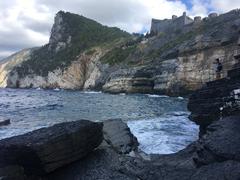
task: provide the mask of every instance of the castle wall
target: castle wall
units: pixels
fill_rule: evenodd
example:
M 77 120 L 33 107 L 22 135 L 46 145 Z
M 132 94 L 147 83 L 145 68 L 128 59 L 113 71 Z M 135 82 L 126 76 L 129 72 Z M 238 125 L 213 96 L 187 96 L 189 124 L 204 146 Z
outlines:
M 170 25 L 172 21 L 170 20 L 162 20 L 152 19 L 151 29 L 151 33 L 158 34 L 160 32 L 166 32 Z
M 193 23 L 193 20 L 190 18 L 186 16 L 184 19 L 184 25 L 190 24 Z
M 191 18 L 187 17 L 185 13 L 184 12 L 183 16 L 177 18 L 176 16 L 173 17 L 175 18 L 162 20 L 152 19 L 151 32 L 151 33 L 156 34 L 160 33 L 161 32 L 165 33 L 168 32 L 177 31 L 175 30 L 181 29 L 186 25 L 191 23 L 194 21 Z
M 207 21 L 211 20 L 210 21 L 214 19 L 215 22 L 223 22 L 232 21 L 232 19 L 240 16 L 240 9 L 235 9 L 225 14 L 221 14 L 219 15 L 216 13 L 210 13 L 209 16 L 202 19 L 201 18 L 200 16 L 194 18 L 196 19 L 194 20 L 187 16 L 185 12 L 183 14 L 181 17 L 178 17 L 174 15 L 172 19 L 168 19 L 162 20 L 152 19 L 152 23 L 151 30 L 154 34 L 157 34 L 161 32 L 168 33 L 166 32 L 171 32 L 175 31 L 179 29 L 183 29 L 184 27 L 184 31 L 188 31 L 200 24 L 203 20 L 203 22 Z

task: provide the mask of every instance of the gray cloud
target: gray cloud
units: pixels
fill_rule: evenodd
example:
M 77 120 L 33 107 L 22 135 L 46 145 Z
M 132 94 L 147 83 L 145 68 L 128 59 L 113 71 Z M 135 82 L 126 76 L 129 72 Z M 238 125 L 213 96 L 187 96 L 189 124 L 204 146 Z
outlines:
M 15 51 L 35 46 L 40 46 L 48 42 L 49 35 L 54 18 L 56 12 L 60 10 L 68 11 L 86 16 L 86 17 L 91 18 L 105 25 L 113 26 L 117 26 L 129 32 L 140 32 L 149 28 L 150 26 L 151 18 L 170 18 L 172 14 L 180 15 L 183 11 L 187 10 L 185 5 L 179 0 L 130 0 L 49 0 L 10 0 L 6 1 L 2 0 L 0 4 L 0 58 Z M 235 6 L 240 6 L 239 0 L 228 1 L 222 0 L 191 0 L 193 5 L 193 8 L 189 10 L 189 14 L 193 16 L 197 14 L 206 15 L 208 9 L 220 10 L 221 12 Z
M 37 45 L 36 43 L 33 43 L 30 37 L 28 37 L 24 31 L 17 31 L 15 32 L 9 31 L 7 32 L 1 32 L 0 41 L 0 48 L 4 50 L 17 49 L 18 49 L 22 47 L 29 47 Z M 15 39 L 14 37 L 18 37 Z M 13 36 L 13 33 L 15 35 Z
M 29 0 L 29 2 L 22 3 L 21 0 L 0 1 L 0 8 L 4 10 L 0 12 L 0 52 L 5 52 L 4 55 L 7 52 L 17 51 L 24 48 L 42 45 L 47 42 L 47 37 L 49 36 L 55 13 L 61 10 L 68 11 L 86 16 L 106 25 L 113 26 L 119 26 L 125 30 L 132 32 L 135 31 L 140 31 L 146 23 L 150 23 L 151 18 L 144 5 L 137 2 L 139 0 L 124 0 L 118 1 L 104 0 L 100 1 L 94 0 L 71 0 L 67 1 L 63 0 Z M 35 33 L 35 36 L 44 36 L 44 39 L 33 37 Z
M 71 4 L 69 1 L 57 0 L 51 0 L 50 2 L 47 0 L 38 0 L 38 3 L 47 4 L 52 10 L 56 12 L 60 10 L 64 10 L 83 15 L 89 18 L 91 18 L 100 22 L 107 25 L 113 26 L 116 24 L 128 24 L 128 29 L 124 30 L 130 31 L 134 31 L 134 28 L 130 27 L 137 23 L 142 23 L 148 21 L 150 22 L 151 18 L 149 13 L 147 9 L 143 4 L 138 2 L 138 0 L 122 0 L 118 1 L 114 0 L 87 0 L 89 1 L 81 0 L 71 0 Z
M 20 13 L 18 17 L 18 21 L 20 21 L 25 28 L 26 26 L 26 28 L 34 31 L 43 33 L 47 35 L 49 35 L 51 27 L 53 22 L 51 21 L 39 21 L 35 19 L 33 19 L 29 17 L 24 14 Z

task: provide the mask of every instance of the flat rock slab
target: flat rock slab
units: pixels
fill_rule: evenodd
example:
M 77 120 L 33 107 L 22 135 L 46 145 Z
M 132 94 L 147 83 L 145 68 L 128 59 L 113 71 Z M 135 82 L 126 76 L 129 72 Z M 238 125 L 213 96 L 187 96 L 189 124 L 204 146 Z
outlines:
M 126 123 L 125 123 L 120 119 L 110 119 L 112 120 L 108 120 L 104 121 L 103 131 L 104 137 L 107 143 L 111 145 L 113 149 L 117 151 L 118 153 L 125 154 L 129 153 L 129 152 L 137 150 L 139 144 L 136 137 L 132 134 L 129 128 Z
M 39 129 L 29 133 L 22 135 L 0 140 L 0 170 L 7 167 L 18 166 L 23 167 L 25 175 L 43 175 L 82 158 L 92 151 L 101 144 L 103 138 L 102 129 L 102 123 L 97 123 L 85 120 L 80 120 L 73 122 L 68 122 L 55 125 L 51 127 Z M 0 174 L 0 177 L 4 177 L 4 174 Z
M 205 135 L 199 141 L 199 145 L 198 150 L 197 152 L 198 156 L 195 160 L 201 165 L 212 164 L 210 163 L 216 162 L 220 162 L 230 160 L 236 161 L 240 162 L 240 116 L 231 116 L 222 119 L 213 123 L 209 126 L 207 127 L 207 131 Z

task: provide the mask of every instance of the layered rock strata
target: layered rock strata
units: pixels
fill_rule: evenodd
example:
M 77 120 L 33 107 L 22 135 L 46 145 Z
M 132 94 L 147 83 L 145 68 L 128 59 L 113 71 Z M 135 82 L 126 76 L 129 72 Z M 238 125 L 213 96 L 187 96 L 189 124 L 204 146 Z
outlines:
M 225 78 L 207 83 L 206 86 L 198 90 L 191 95 L 189 99 L 188 108 L 191 112 L 190 119 L 197 123 L 201 128 L 202 130 L 214 121 L 220 118 L 235 114 L 239 114 L 240 100 L 240 68 L 235 68 L 235 69 L 228 71 L 228 76 Z
M 0 173 L 1 171 L 0 177 L 5 177 L 6 173 L 8 174 L 9 169 L 13 169 L 17 171 L 21 170 L 25 176 L 41 176 L 51 172 L 61 167 L 71 163 L 84 157 L 89 153 L 95 149 L 101 143 L 103 138 L 102 133 L 102 123 L 96 123 L 84 120 L 79 121 L 59 124 L 58 124 L 48 128 L 44 128 L 22 135 L 6 139 L 0 140 Z M 11 176 L 15 176 L 14 172 Z

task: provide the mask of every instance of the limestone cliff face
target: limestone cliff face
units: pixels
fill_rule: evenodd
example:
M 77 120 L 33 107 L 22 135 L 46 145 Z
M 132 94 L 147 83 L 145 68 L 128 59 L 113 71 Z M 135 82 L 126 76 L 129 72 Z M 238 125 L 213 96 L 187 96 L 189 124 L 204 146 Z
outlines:
M 163 93 L 171 95 L 184 95 L 203 86 L 207 82 L 215 79 L 216 75 L 214 62 L 218 57 L 223 65 L 222 78 L 226 77 L 227 71 L 231 69 L 238 61 L 233 57 L 240 49 L 238 39 L 239 39 L 240 21 L 240 10 L 234 10 L 230 12 L 210 19 L 206 19 L 198 24 L 192 24 L 185 27 L 174 33 L 162 34 L 149 38 L 146 44 L 144 42 L 144 48 L 140 49 L 143 42 L 139 44 L 138 49 L 141 50 L 141 57 L 133 54 L 129 59 L 138 59 L 138 64 L 130 67 L 121 69 L 111 75 L 108 82 L 103 87 L 104 90 L 108 92 L 138 92 L 159 93 Z
M 148 93 L 152 91 L 153 85 L 153 80 L 142 68 L 144 67 L 134 67 L 136 68 L 126 69 L 120 69 L 110 74 L 109 80 L 104 84 L 103 89 L 104 91 L 114 93 L 126 93 L 124 92 L 131 93 L 140 93 L 138 92 L 144 93 Z
M 240 10 L 234 10 L 225 14 L 203 20 L 196 23 L 188 24 L 180 29 L 178 29 L 167 34 L 162 33 L 152 37 L 144 38 L 136 38 L 118 29 L 105 27 L 96 22 L 75 14 L 60 12 L 56 16 L 50 39 L 48 44 L 38 49 L 28 52 L 22 52 L 17 56 L 13 56 L 15 60 L 10 60 L 0 65 L 0 87 L 14 87 L 27 88 L 31 87 L 75 89 L 83 89 L 102 90 L 106 92 L 115 93 L 125 92 L 128 93 L 162 93 L 170 95 L 183 95 L 200 88 L 207 82 L 215 79 L 214 61 L 218 57 L 223 65 L 222 77 L 226 77 L 226 72 L 232 68 L 238 61 L 233 57 L 240 51 L 239 41 L 240 23 Z
M 207 82 L 215 79 L 216 77 L 214 66 L 215 59 L 219 57 L 223 57 L 221 61 L 223 65 L 222 77 L 226 77 L 227 71 L 231 69 L 238 61 L 234 59 L 234 55 L 239 48 L 236 44 L 223 47 L 222 46 L 206 49 L 208 50 L 200 50 L 194 53 L 186 55 L 160 62 L 155 63 L 152 65 L 147 65 L 135 68 L 123 69 L 117 71 L 111 74 L 111 78 L 106 83 L 103 87 L 104 91 L 117 93 L 122 92 L 133 92 L 156 93 L 162 93 L 170 95 L 184 95 L 190 92 L 200 88 Z
M 218 47 L 210 48 L 206 50 L 201 50 L 193 54 L 188 54 L 184 56 L 180 56 L 177 58 L 169 62 L 169 63 L 173 62 L 169 66 L 175 67 L 175 71 L 170 72 L 166 73 L 162 73 L 156 76 L 155 77 L 155 83 L 154 90 L 159 91 L 165 91 L 170 94 L 180 93 L 184 93 L 188 91 L 193 91 L 200 88 L 206 82 L 216 79 L 216 74 L 214 66 L 215 58 L 222 57 L 221 62 L 223 65 L 222 77 L 226 77 L 227 71 L 231 69 L 237 62 L 233 57 L 235 52 L 238 47 L 237 45 L 231 45 L 227 47 Z
M 6 73 L 2 71 L 2 73 L 8 74 L 7 80 L 2 87 L 25 88 L 52 88 L 75 89 L 81 90 L 86 89 L 97 88 L 99 84 L 103 84 L 106 79 L 102 74 L 106 74 L 105 69 L 108 69 L 108 64 L 102 64 L 99 59 L 107 52 L 116 46 L 119 46 L 119 42 L 124 41 L 132 37 L 131 35 L 117 28 L 111 28 L 100 24 L 94 21 L 79 15 L 61 11 L 56 15 L 54 24 L 52 28 L 49 43 L 33 51 L 26 57 L 16 57 L 18 63 Z
M 61 11 L 60 12 L 59 11 L 55 17 L 53 26 L 51 32 L 51 37 L 50 35 L 48 50 L 53 50 L 51 51 L 59 52 L 59 51 L 64 49 L 68 46 L 72 44 L 71 43 L 72 38 L 69 32 L 67 24 L 65 22 L 64 17 L 64 13 L 65 12 Z
M 46 88 L 52 88 L 75 89 L 90 89 L 96 86 L 96 81 L 100 76 L 102 70 L 99 63 L 99 59 L 102 55 L 104 51 L 96 47 L 93 54 L 89 55 L 85 53 L 80 54 L 78 58 L 69 65 L 66 69 L 62 70 L 60 68 L 48 73 L 46 77 L 35 75 L 28 75 L 25 77 L 18 77 L 18 73 L 13 73 L 8 80 L 8 87 L 14 87 L 18 86 L 20 88 L 39 88 L 37 87 Z
M 29 59 L 30 55 L 33 50 L 34 49 L 25 49 L 27 50 L 23 50 L 7 58 L 0 62 L 0 87 L 7 87 L 9 82 L 8 82 L 10 77 L 13 78 L 14 78 L 11 74 L 12 69 L 20 64 L 24 61 L 27 61 Z

